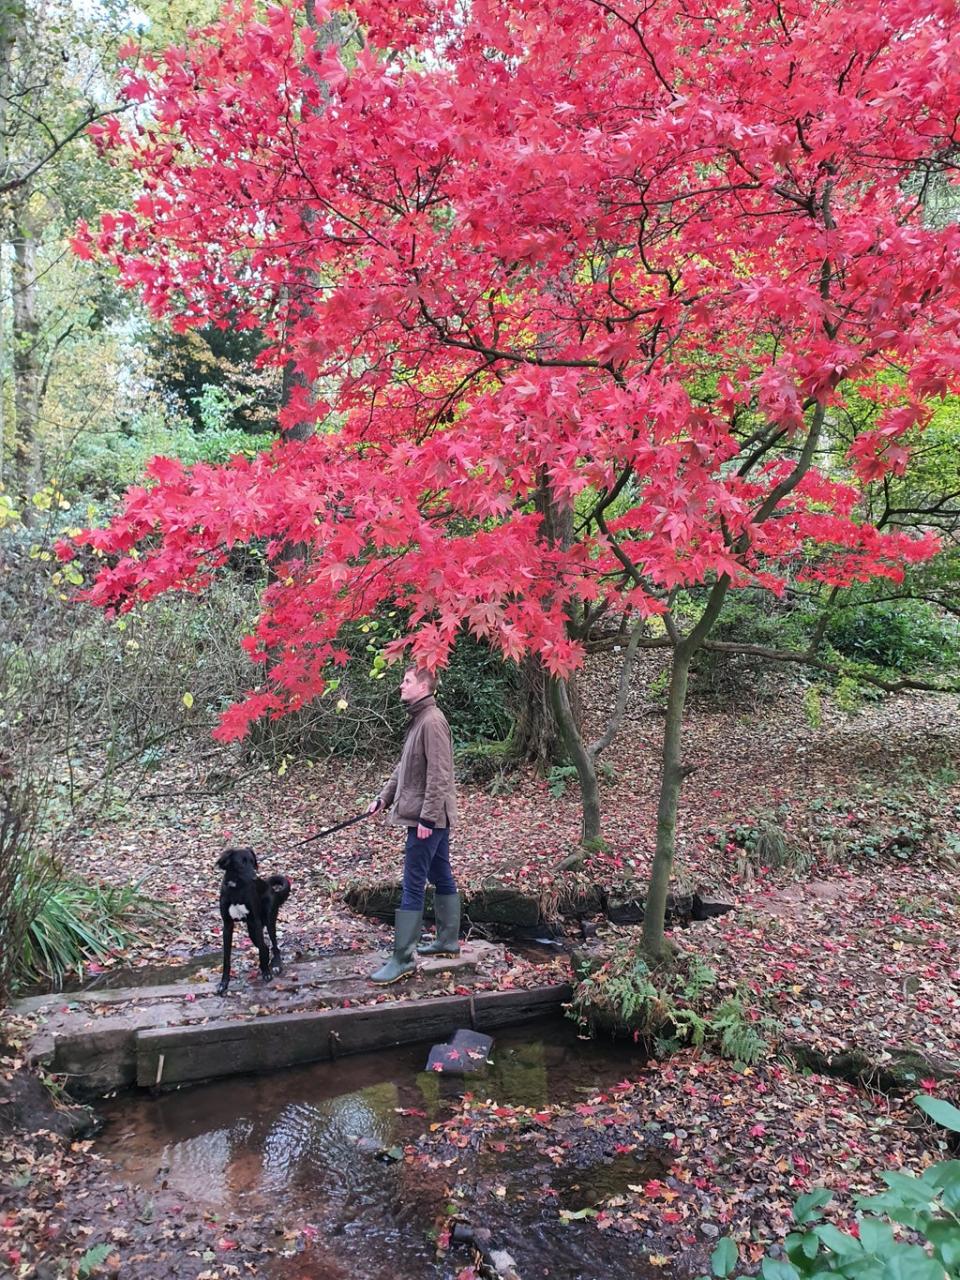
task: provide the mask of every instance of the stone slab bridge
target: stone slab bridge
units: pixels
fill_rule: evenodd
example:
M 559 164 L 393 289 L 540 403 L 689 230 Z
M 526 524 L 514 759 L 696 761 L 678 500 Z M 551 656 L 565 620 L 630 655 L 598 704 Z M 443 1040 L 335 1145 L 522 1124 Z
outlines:
M 166 1088 L 234 1074 L 270 1070 L 420 1041 L 443 1040 L 459 1027 L 487 1031 L 559 1012 L 572 995 L 570 985 L 554 983 L 521 989 L 491 990 L 485 972 L 502 959 L 502 947 L 489 942 L 466 942 L 459 958 L 423 960 L 415 978 L 387 989 L 372 987 L 366 977 L 377 960 L 368 955 L 335 956 L 313 962 L 289 962 L 283 974 L 266 985 L 257 978 L 236 978 L 227 997 L 216 995 L 220 954 L 188 978 L 156 985 L 42 995 L 18 1001 L 13 1010 L 38 1020 L 28 1050 L 29 1058 L 60 1077 L 74 1097 L 91 1098 L 129 1087 Z

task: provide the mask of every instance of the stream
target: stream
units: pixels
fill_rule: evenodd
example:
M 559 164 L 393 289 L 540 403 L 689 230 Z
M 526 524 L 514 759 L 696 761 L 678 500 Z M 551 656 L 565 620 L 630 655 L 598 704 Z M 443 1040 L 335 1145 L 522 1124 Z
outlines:
M 645 1262 L 641 1240 L 601 1232 L 590 1221 L 561 1222 L 557 1210 L 588 1207 L 663 1169 L 654 1149 L 603 1161 L 542 1169 L 494 1151 L 467 1152 L 450 1167 L 435 1168 L 395 1158 L 403 1147 L 450 1114 L 445 1104 L 466 1091 L 508 1105 L 531 1107 L 577 1102 L 642 1070 L 642 1060 L 631 1047 L 581 1040 L 571 1022 L 553 1019 L 498 1033 L 487 1074 L 470 1080 L 424 1071 L 429 1045 L 408 1046 L 262 1076 L 241 1076 L 162 1094 L 125 1095 L 100 1105 L 104 1126 L 94 1145 L 115 1163 L 121 1177 L 148 1192 L 161 1189 L 181 1199 L 185 1216 L 214 1211 L 226 1226 L 249 1215 L 265 1215 L 276 1234 L 264 1243 L 282 1251 L 283 1230 L 305 1233 L 310 1243 L 292 1256 L 265 1258 L 257 1274 L 285 1280 L 453 1280 L 474 1258 L 468 1245 L 454 1245 L 439 1262 L 434 1238 L 453 1200 L 460 1216 L 470 1221 L 470 1182 L 494 1177 L 503 1189 L 498 1211 L 473 1225 L 490 1229 L 493 1248 L 508 1251 L 522 1280 L 545 1276 L 565 1280 L 670 1280 L 670 1272 Z

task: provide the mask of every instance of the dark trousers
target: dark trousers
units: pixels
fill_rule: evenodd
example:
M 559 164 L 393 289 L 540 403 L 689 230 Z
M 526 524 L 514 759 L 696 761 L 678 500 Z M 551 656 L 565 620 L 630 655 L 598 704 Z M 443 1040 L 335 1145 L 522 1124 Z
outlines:
M 408 827 L 406 838 L 402 895 L 400 910 L 423 910 L 426 882 L 430 881 L 438 895 L 454 895 L 457 891 L 450 866 L 449 853 L 449 828 L 435 829 L 425 841 L 418 838 L 416 827 Z

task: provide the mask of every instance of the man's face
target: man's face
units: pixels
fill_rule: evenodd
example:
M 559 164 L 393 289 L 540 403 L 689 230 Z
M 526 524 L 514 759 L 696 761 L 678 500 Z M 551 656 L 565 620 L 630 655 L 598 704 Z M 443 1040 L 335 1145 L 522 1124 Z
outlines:
M 426 695 L 427 690 L 414 669 L 410 668 L 405 671 L 399 689 L 401 701 L 405 704 L 413 703 Z

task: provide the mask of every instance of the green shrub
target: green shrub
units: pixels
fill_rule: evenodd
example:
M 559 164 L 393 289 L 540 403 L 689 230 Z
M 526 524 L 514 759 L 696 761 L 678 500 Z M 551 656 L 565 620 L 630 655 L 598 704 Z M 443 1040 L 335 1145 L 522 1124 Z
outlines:
M 69 515 L 52 513 L 49 529 L 8 528 L 0 536 L 0 706 L 16 704 L 18 719 L 57 750 L 71 750 L 95 735 L 104 744 L 108 772 L 141 756 L 145 769 L 158 765 L 157 748 L 180 735 L 206 737 L 220 713 L 262 677 L 240 645 L 258 613 L 265 571 L 253 548 L 235 556 L 202 597 L 164 595 L 115 620 L 65 598 L 69 588 L 48 548 Z M 296 714 L 256 726 L 244 749 L 271 762 L 302 756 L 371 754 L 395 750 L 403 736 L 406 716 L 397 696 L 398 667 L 388 667 L 383 651 L 400 633 L 405 620 L 400 610 L 389 610 L 346 626 L 341 642 L 349 657 L 345 668 L 331 668 L 327 692 Z M 511 731 L 519 670 L 481 641 L 461 634 L 441 678 L 439 696 L 458 744 L 507 739 Z
M 515 700 L 518 689 L 518 668 L 485 643 L 468 635 L 461 635 L 456 642 L 449 665 L 441 675 L 439 694 L 455 740 L 460 742 L 501 741 L 509 735 L 514 719 Z
M 683 1047 L 706 1045 L 722 1056 L 746 1063 L 758 1062 L 768 1051 L 768 1039 L 775 1030 L 775 1022 L 751 1009 L 744 994 L 739 991 L 720 997 L 716 972 L 694 955 L 681 954 L 674 962 L 651 969 L 644 957 L 628 944 L 620 944 L 604 961 L 581 968 L 567 1015 L 585 1027 L 645 1040 L 658 1056 L 667 1056 Z
M 516 768 L 516 760 L 512 752 L 512 738 L 509 733 L 505 738 L 489 741 L 479 740 L 463 743 L 456 748 L 455 759 L 458 780 L 463 783 L 487 787 L 491 794 L 498 794 L 511 789 L 512 775 Z
M 19 985 L 45 980 L 58 987 L 69 974 L 82 975 L 84 966 L 91 960 L 102 960 L 130 945 L 139 931 L 153 928 L 169 912 L 165 905 L 144 896 L 140 891 L 142 882 L 121 886 L 110 886 L 95 880 L 62 875 L 56 863 L 43 854 L 35 852 L 25 866 L 22 881 L 14 890 L 28 896 L 32 906 L 27 913 L 29 919 L 14 974 Z
M 958 644 L 955 627 L 949 626 L 938 612 L 922 601 L 905 600 L 860 606 L 839 611 L 831 619 L 826 630 L 826 641 L 843 657 L 888 669 L 909 672 L 932 666 L 942 666 L 958 657 Z
M 714 839 L 714 844 L 734 860 L 736 874 L 748 881 L 757 871 L 790 867 L 799 875 L 808 870 L 814 859 L 813 850 L 793 838 L 781 823 L 782 812 L 775 814 L 762 814 L 732 825 L 717 834 Z
M 719 618 L 710 635 L 709 640 L 763 646 L 779 650 L 806 647 L 810 618 L 803 605 L 774 597 L 771 593 L 743 589 L 729 594 Z M 738 705 L 761 703 L 781 695 L 785 678 L 797 679 L 797 671 L 785 672 L 782 666 L 752 655 L 732 654 L 705 648 L 696 653 L 691 669 L 691 694 L 714 699 L 720 706 L 734 702 Z M 699 616 L 699 607 L 689 613 L 689 624 Z
M 551 767 L 547 775 L 547 781 L 550 794 L 553 798 L 560 799 L 567 793 L 568 786 L 578 787 L 578 772 L 576 766 L 572 764 L 559 764 Z M 597 768 L 598 780 L 602 782 L 609 783 L 615 779 L 615 768 L 609 760 L 601 760 Z
M 142 483 L 146 465 L 152 457 L 159 455 L 179 458 L 186 466 L 197 462 L 222 463 L 237 452 L 250 456 L 270 446 L 277 439 L 274 433 L 253 434 L 233 425 L 222 415 L 210 415 L 204 430 L 196 430 L 187 419 L 169 415 L 158 403 L 152 403 L 128 424 L 82 435 L 62 466 L 58 484 L 68 498 L 74 500 L 109 502 L 131 485 Z
M 344 667 L 331 668 L 325 693 L 298 713 L 256 726 L 253 737 L 256 750 L 271 760 L 297 756 L 378 754 L 398 749 L 405 731 L 406 714 L 396 692 L 403 664 L 387 665 L 383 649 L 401 634 L 403 621 L 400 610 L 386 610 L 377 615 L 351 623 L 343 631 L 339 640 L 349 659 Z M 512 727 L 512 702 L 517 686 L 517 669 L 485 644 L 463 633 L 454 644 L 449 665 L 441 672 L 437 695 L 451 726 L 451 730 L 461 761 L 465 744 L 504 741 Z
M 795 1229 L 786 1238 L 782 1251 L 786 1258 L 766 1254 L 760 1269 L 764 1280 L 800 1280 L 804 1277 L 842 1276 L 849 1280 L 943 1280 L 960 1275 L 960 1161 L 952 1160 L 929 1166 L 920 1177 L 894 1170 L 880 1173 L 888 1189 L 878 1196 L 860 1198 L 855 1230 L 846 1230 L 821 1220 L 832 1193 L 822 1187 L 798 1198 L 793 1211 Z M 920 1094 L 915 1101 L 937 1122 L 954 1132 L 960 1132 L 960 1110 L 941 1100 Z M 713 1277 L 724 1280 L 738 1272 L 738 1250 L 732 1239 L 724 1238 L 715 1249 L 711 1259 Z M 891 1224 L 904 1229 L 898 1233 Z

